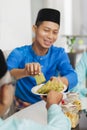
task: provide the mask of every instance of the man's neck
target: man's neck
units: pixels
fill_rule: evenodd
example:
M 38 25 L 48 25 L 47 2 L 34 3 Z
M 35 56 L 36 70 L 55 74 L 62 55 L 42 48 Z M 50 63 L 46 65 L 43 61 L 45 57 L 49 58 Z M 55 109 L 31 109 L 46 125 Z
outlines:
M 47 54 L 48 50 L 49 49 L 46 49 L 40 46 L 35 43 L 33 43 L 32 47 L 35 52 L 38 56 L 43 56 Z

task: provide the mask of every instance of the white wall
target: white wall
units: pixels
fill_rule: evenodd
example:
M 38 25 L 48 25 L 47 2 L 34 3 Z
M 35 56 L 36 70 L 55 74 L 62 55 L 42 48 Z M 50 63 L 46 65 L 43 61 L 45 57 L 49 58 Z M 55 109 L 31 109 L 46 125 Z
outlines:
M 87 0 L 81 0 L 81 6 L 80 4 L 81 12 L 81 20 L 80 33 L 86 35 L 87 33 Z
M 87 34 L 87 19 L 86 15 L 87 9 L 86 4 L 87 6 L 87 0 L 55 0 L 55 3 L 54 0 L 0 0 L 0 48 L 5 50 L 6 49 L 12 49 L 15 47 L 27 44 L 31 44 L 32 38 L 32 24 L 36 23 L 35 22 L 36 16 L 39 9 L 47 7 L 48 8 L 54 8 L 60 10 L 61 14 L 61 25 L 59 35 L 59 37 L 56 43 L 54 43 L 58 46 L 63 46 L 66 50 L 66 40 L 60 36 L 63 34 L 79 34 L 79 33 L 83 34 Z
M 31 3 L 30 5 L 31 0 L 0 0 L 0 48 L 4 50 L 7 49 L 5 50 L 13 49 L 15 47 L 30 43 L 31 41 L 31 27 L 32 29 L 31 24 Z
M 78 34 L 76 35 L 80 34 L 81 20 L 82 22 L 81 16 L 82 18 L 82 12 L 83 8 L 81 7 L 82 5 L 81 4 L 81 0 L 72 0 L 72 8 L 73 6 L 72 11 L 72 23 L 73 21 L 72 28 L 72 34 L 75 34 L 73 35 Z
M 64 19 L 63 23 L 64 25 L 64 29 L 63 33 L 66 35 L 71 35 L 72 34 L 72 30 L 73 26 L 72 28 L 73 23 L 72 18 L 72 0 L 64 0 Z

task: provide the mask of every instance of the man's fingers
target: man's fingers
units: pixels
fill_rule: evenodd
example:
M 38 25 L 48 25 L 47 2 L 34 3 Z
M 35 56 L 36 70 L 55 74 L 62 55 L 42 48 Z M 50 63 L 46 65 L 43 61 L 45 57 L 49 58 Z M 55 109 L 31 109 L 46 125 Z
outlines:
M 29 75 L 36 75 L 40 73 L 41 73 L 41 67 L 39 63 L 28 63 L 30 64 L 26 64 L 25 67 L 26 70 Z

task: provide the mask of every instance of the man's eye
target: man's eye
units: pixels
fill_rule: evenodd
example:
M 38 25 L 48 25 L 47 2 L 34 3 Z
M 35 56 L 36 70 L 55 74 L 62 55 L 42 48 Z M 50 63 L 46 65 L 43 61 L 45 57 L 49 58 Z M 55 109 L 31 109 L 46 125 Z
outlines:
M 58 34 L 58 32 L 54 32 L 54 34 Z
M 49 30 L 48 29 L 44 29 L 44 31 L 48 32 Z

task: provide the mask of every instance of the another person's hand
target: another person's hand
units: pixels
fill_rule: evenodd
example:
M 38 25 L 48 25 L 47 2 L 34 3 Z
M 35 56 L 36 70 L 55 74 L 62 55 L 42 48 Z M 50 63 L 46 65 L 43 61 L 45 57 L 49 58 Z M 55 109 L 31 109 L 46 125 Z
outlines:
M 43 97 L 43 99 L 47 102 L 46 105 L 47 109 L 53 104 L 59 104 L 61 101 L 63 97 L 63 94 L 61 93 L 59 93 L 53 90 L 52 90 L 48 93 L 47 97 Z
M 41 67 L 39 63 L 29 63 L 25 65 L 25 67 L 26 75 L 30 75 L 33 76 L 41 73 Z

